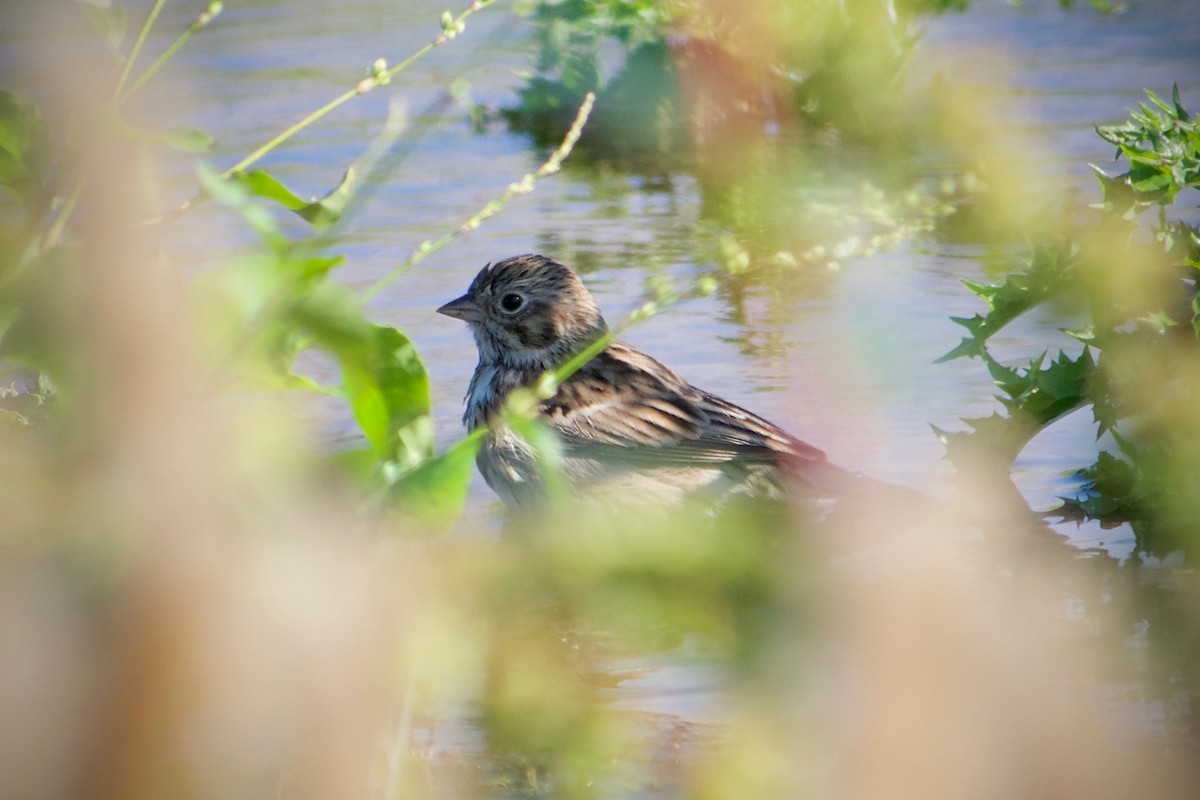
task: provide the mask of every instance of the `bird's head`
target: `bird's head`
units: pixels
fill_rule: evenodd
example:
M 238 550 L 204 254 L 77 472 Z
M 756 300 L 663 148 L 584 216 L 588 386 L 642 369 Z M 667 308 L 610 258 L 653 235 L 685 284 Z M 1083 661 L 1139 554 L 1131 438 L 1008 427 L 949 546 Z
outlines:
M 513 366 L 532 366 L 548 369 L 605 332 L 606 324 L 594 299 L 577 275 L 571 269 L 545 256 L 525 254 L 485 266 L 477 275 L 464 295 L 438 308 L 438 313 L 466 321 L 471 327 L 479 350 L 481 363 L 507 363 Z

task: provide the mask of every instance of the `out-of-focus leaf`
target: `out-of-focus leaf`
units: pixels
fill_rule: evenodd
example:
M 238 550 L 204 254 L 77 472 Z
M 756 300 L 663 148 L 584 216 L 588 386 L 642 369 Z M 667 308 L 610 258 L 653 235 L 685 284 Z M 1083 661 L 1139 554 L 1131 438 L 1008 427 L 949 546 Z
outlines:
M 332 454 L 331 460 L 334 465 L 360 485 L 367 485 L 378 470 L 379 463 L 375 452 L 368 446 L 336 451 Z
M 321 228 L 335 223 L 341 219 L 357 188 L 358 182 L 358 168 L 352 164 L 346 171 L 337 185 L 319 201 L 315 201 L 297 212 L 316 227 Z
M 273 176 L 262 170 L 252 170 L 247 172 L 237 172 L 232 174 L 228 180 L 242 187 L 252 195 L 277 202 L 290 210 L 296 211 L 309 203 L 296 195 Z
M 188 128 L 175 128 L 156 135 L 156 138 L 171 148 L 184 152 L 193 153 L 205 153 L 212 150 L 214 143 L 213 138 L 205 132 Z
M 376 329 L 366 318 L 358 301 L 347 288 L 329 283 L 321 283 L 290 299 L 288 303 L 286 314 L 290 327 L 295 326 L 310 336 L 325 349 L 334 354 L 342 354 L 349 359 L 362 360 Z
M 220 174 L 200 164 L 197 168 L 197 177 L 206 193 L 220 203 L 239 213 L 248 224 L 269 244 L 278 250 L 286 247 L 286 242 L 267 209 L 254 200 L 254 193 L 240 180 L 223 178 Z
M 390 489 L 390 494 L 403 512 L 425 524 L 440 527 L 446 527 L 461 514 L 474 468 L 475 457 L 479 449 L 481 434 L 474 434 L 465 438 L 440 455 L 425 461 L 399 479 Z
M 127 30 L 127 11 L 123 6 L 113 7 L 110 2 L 93 0 L 77 0 L 90 20 L 93 27 L 102 37 L 111 53 L 117 54 L 124 40 Z
M 383 460 L 396 460 L 403 466 L 414 466 L 432 453 L 432 425 L 421 422 L 430 414 L 431 401 L 428 377 L 412 342 L 395 328 L 372 325 L 367 339 L 356 346 L 337 345 L 334 349 L 342 371 L 343 385 L 355 417 L 365 436 Z
M 345 257 L 340 255 L 331 256 L 317 255 L 306 256 L 296 255 L 289 259 L 289 265 L 295 277 L 302 282 L 308 282 L 325 276 L 330 270 L 344 262 Z
M 78 365 L 62 345 L 63 338 L 74 334 L 66 332 L 71 326 L 77 325 L 82 301 L 80 271 L 86 268 L 81 262 L 79 250 L 72 246 L 58 246 L 35 256 L 26 269 L 0 284 L 0 363 L 26 365 L 65 383 L 78 371 Z
M 27 97 L 0 89 L 0 184 L 24 202 L 30 202 L 41 189 L 49 172 L 51 139 L 49 130 L 37 105 Z
M 552 499 L 561 499 L 568 495 L 568 486 L 562 470 L 562 446 L 561 441 L 548 426 L 534 418 L 527 418 L 513 413 L 506 416 L 506 424 L 532 447 L 541 473 L 542 489 L 546 497 Z
M 318 228 L 328 227 L 340 220 L 357 187 L 357 169 L 352 165 L 344 174 L 337 186 L 319 200 L 303 200 L 272 175 L 262 170 L 236 173 L 230 178 L 243 186 L 253 195 L 274 201 L 295 213 Z

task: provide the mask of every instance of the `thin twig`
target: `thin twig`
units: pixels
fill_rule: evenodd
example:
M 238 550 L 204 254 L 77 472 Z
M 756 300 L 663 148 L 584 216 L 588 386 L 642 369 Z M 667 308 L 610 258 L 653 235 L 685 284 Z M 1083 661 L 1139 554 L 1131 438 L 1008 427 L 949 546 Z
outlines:
M 464 29 L 464 21 L 493 0 L 475 0 L 468 8 L 453 19 L 442 19 L 443 31 L 426 45 L 392 68 L 381 68 L 383 61 L 377 61 L 372 76 L 361 80 L 356 86 L 305 117 L 282 132 L 222 173 L 225 178 L 247 168 L 294 135 L 350 100 L 362 95 L 380 86 L 386 85 L 398 74 L 424 55 L 453 38 Z
M 155 4 L 151 10 L 140 31 L 127 59 L 114 91 L 114 97 L 119 98 L 151 29 L 165 3 L 165 0 L 156 0 Z
M 594 104 L 595 95 L 589 92 L 578 110 L 575 118 L 561 143 L 546 161 L 535 171 L 524 176 L 520 181 L 510 184 L 502 194 L 491 201 L 457 228 L 434 241 L 423 242 L 405 261 L 366 290 L 360 297 L 364 302 L 371 299 L 427 256 L 441 249 L 459 237 L 478 228 L 484 221 L 496 213 L 515 197 L 532 191 L 537 181 L 557 172 L 577 142 Z
M 223 3 L 219 0 L 212 0 L 206 8 L 146 70 L 141 73 L 136 81 L 123 93 L 119 92 L 116 101 L 117 105 L 123 105 L 131 97 L 139 91 L 151 77 L 156 74 L 161 67 L 174 56 L 177 51 L 196 33 L 210 23 L 223 9 Z
M 386 85 L 397 75 L 421 57 L 455 37 L 464 30 L 466 19 L 495 0 L 475 0 L 456 17 L 445 14 L 441 20 L 442 32 L 423 47 L 395 66 L 388 68 L 384 59 L 377 60 L 373 66 L 372 75 L 359 81 L 354 88 L 345 92 L 290 126 L 220 174 L 224 179 L 251 166 L 292 137 L 349 101 L 378 87 Z M 142 224 L 155 224 L 176 219 L 206 195 L 201 191 L 160 217 L 147 221 Z

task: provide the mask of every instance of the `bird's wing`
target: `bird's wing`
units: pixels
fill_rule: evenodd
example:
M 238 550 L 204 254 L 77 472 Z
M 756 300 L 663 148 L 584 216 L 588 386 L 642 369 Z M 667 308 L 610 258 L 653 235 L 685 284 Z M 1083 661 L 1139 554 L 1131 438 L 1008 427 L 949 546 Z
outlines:
M 545 417 L 561 438 L 567 453 L 666 466 L 696 466 L 700 464 L 760 464 L 781 465 L 787 462 L 825 463 L 824 454 L 755 414 L 694 387 L 659 362 L 624 343 L 616 342 L 564 382 L 555 397 L 542 403 Z

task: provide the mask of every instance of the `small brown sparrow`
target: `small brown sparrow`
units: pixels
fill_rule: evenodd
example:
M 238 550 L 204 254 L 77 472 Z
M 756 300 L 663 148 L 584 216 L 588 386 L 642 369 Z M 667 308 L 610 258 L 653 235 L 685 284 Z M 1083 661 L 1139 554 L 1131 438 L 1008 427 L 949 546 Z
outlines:
M 563 472 L 570 483 L 592 497 L 600 495 L 621 503 L 675 502 L 696 491 L 778 493 L 787 477 L 831 497 L 853 475 L 827 462 L 825 454 L 751 412 L 693 386 L 662 363 L 623 342 L 615 341 L 565 380 L 552 398 L 541 401 L 536 414 L 561 440 Z M 573 270 L 545 256 L 526 254 L 487 265 L 477 275 L 466 294 L 442 306 L 437 312 L 469 323 L 480 355 L 465 400 L 464 424 L 469 431 L 491 424 L 512 390 L 530 386 L 607 332 L 607 326 L 594 299 Z M 530 506 L 544 496 L 544 481 L 532 446 L 500 424 L 487 432 L 476 462 L 486 481 L 509 505 Z

